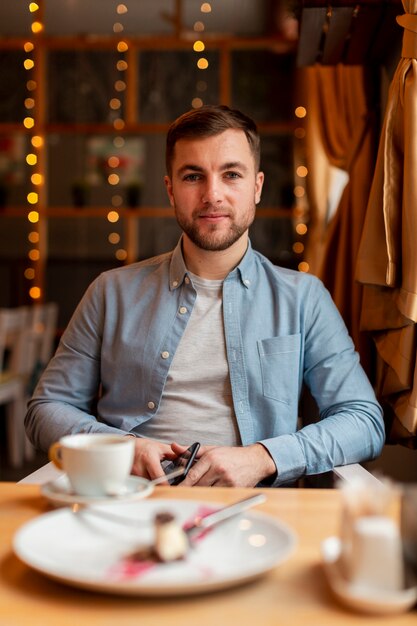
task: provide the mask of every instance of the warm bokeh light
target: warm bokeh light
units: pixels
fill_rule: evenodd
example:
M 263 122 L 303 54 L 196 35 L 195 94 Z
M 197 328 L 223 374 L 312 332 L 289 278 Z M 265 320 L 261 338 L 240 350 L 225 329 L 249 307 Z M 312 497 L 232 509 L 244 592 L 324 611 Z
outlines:
M 308 229 L 306 224 L 302 223 L 300 223 L 296 225 L 295 229 L 298 235 L 304 235 L 306 234 Z
M 309 272 L 309 270 L 310 268 L 308 263 L 304 261 L 301 261 L 298 266 L 298 270 L 301 272 Z
M 35 154 L 31 153 L 30 153 L 26 155 L 26 160 L 27 164 L 32 166 L 37 164 L 37 157 Z
M 33 60 L 31 59 L 25 59 L 23 64 L 25 69 L 28 70 L 29 70 L 33 69 L 35 64 Z
M 206 58 L 202 57 L 203 58 L 198 59 L 197 63 L 197 67 L 202 70 L 204 70 L 208 68 L 209 64 L 208 60 Z
M 201 6 L 200 10 L 201 10 L 202 13 L 210 13 L 212 9 L 210 3 L 206 2 L 204 2 Z
M 112 223 L 116 223 L 119 219 L 120 217 L 118 212 L 116 211 L 109 211 L 108 215 L 107 216 L 108 221 Z
M 119 41 L 117 45 L 117 51 L 121 53 L 125 52 L 128 50 L 128 46 L 127 42 L 123 41 Z
M 27 268 L 24 272 L 24 277 L 28 280 L 33 280 L 35 277 L 35 270 L 32 268 Z
M 25 128 L 30 129 L 34 127 L 35 122 L 33 118 L 31 117 L 25 117 L 23 121 L 23 126 L 24 124 Z
M 118 148 L 120 148 L 124 146 L 125 144 L 125 140 L 123 137 L 119 136 L 118 136 L 113 139 L 113 145 Z
M 32 173 L 31 180 L 32 184 L 37 185 L 41 185 L 43 182 L 43 177 L 42 175 L 38 173 L 34 173 L 33 175 Z
M 119 4 L 116 10 L 118 14 L 124 14 L 128 12 L 128 9 L 126 5 L 124 4 Z
M 305 107 L 301 106 L 298 106 L 295 110 L 295 116 L 299 118 L 303 118 L 307 115 L 307 111 Z
M 296 170 L 297 175 L 302 178 L 306 177 L 308 175 L 308 171 L 307 167 L 300 165 L 302 166 L 298 166 Z
M 32 32 L 36 34 L 40 33 L 43 29 L 43 24 L 40 22 L 36 21 L 32 23 L 31 28 Z
M 116 110 L 120 108 L 121 107 L 121 103 L 120 99 L 116 98 L 112 98 L 109 103 L 109 105 L 112 110 Z
M 125 82 L 121 80 L 117 80 L 115 83 L 115 90 L 119 92 L 121 92 L 125 90 L 126 88 L 126 84 Z
M 126 250 L 122 249 L 118 249 L 115 253 L 115 256 L 118 260 L 122 261 L 126 260 L 127 256 L 127 254 Z
M 123 119 L 119 118 L 118 118 L 114 120 L 113 125 L 116 130 L 121 130 L 125 127 L 125 123 Z
M 30 211 L 28 214 L 27 218 L 30 223 L 37 223 L 39 220 L 39 212 L 37 211 Z
M 112 168 L 116 168 L 120 165 L 120 161 L 119 157 L 115 156 L 110 156 L 107 161 L 109 167 Z
M 34 44 L 31 42 L 25 42 L 24 47 L 24 51 L 27 53 L 32 52 L 34 48 Z
M 298 198 L 304 197 L 305 193 L 305 189 L 302 186 L 298 185 L 294 188 L 294 195 Z
M 115 33 L 119 33 L 123 31 L 124 30 L 124 26 L 119 22 L 115 22 L 113 26 L 113 32 Z
M 128 66 L 127 62 L 123 60 L 119 60 L 116 65 L 117 70 L 119 71 L 123 71 L 127 70 Z
M 298 139 L 302 139 L 305 137 L 306 133 L 305 129 L 301 127 L 297 127 L 294 132 L 295 137 Z
M 120 241 L 120 236 L 117 232 L 113 232 L 108 235 L 108 242 L 114 245 L 119 243 Z
M 31 231 L 28 235 L 28 241 L 34 244 L 39 242 L 39 237 L 40 239 L 39 233 L 36 231 Z
M 205 26 L 203 22 L 200 21 L 196 21 L 193 28 L 195 32 L 202 32 L 205 30 Z
M 31 138 L 31 143 L 33 147 L 38 148 L 42 147 L 44 144 L 44 142 L 43 137 L 36 135 Z
M 29 293 L 30 297 L 35 300 L 39 299 L 41 296 L 41 290 L 39 287 L 35 286 L 34 286 L 30 288 Z
M 293 251 L 297 254 L 301 254 L 304 250 L 304 244 L 300 242 L 295 242 L 292 247 Z
M 197 97 L 196 97 L 194 98 L 193 99 L 191 103 L 192 107 L 192 108 L 197 109 L 202 107 L 203 105 L 204 104 L 202 99 Z
M 120 207 L 123 203 L 123 199 L 121 195 L 120 194 L 116 194 L 112 196 L 112 205 L 115 207 Z
M 35 204 L 38 202 L 39 198 L 38 193 L 34 192 L 29 192 L 27 195 L 27 201 L 31 204 Z
M 193 50 L 196 52 L 201 52 L 205 50 L 205 45 L 203 41 L 199 40 L 198 40 L 194 42 L 193 46 Z
M 33 91 L 37 88 L 37 84 L 36 81 L 32 80 L 28 80 L 26 83 L 26 87 L 28 91 Z
M 304 216 L 305 212 L 305 208 L 300 206 L 295 206 L 293 209 L 293 213 L 296 218 L 301 218 Z
M 114 186 L 115 185 L 119 184 L 120 180 L 120 177 L 116 174 L 113 173 L 108 176 L 108 180 L 107 178 L 109 184 Z
M 40 253 L 38 249 L 31 249 L 28 254 L 29 259 L 32 261 L 38 261 L 40 257 Z
M 29 11 L 32 13 L 37 12 L 35 11 L 39 10 L 39 6 L 38 4 L 34 2 L 30 2 L 29 7 Z

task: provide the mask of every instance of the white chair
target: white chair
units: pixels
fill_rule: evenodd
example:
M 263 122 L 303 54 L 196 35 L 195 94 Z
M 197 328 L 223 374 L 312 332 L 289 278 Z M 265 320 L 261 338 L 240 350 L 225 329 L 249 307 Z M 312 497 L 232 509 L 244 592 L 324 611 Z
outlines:
M 31 365 L 25 357 L 25 346 L 29 320 L 29 312 L 28 307 L 21 307 L 14 309 L 0 309 L 0 404 L 6 406 L 7 432 L 8 448 L 11 465 L 15 467 L 21 466 L 25 453 L 25 447 L 24 417 L 26 413 L 28 369 Z
M 9 457 L 12 467 L 20 467 L 25 459 L 32 459 L 34 451 L 25 434 L 24 421 L 28 400 L 40 374 L 52 355 L 54 338 L 56 329 L 58 306 L 54 303 L 49 303 L 11 309 L 0 309 L 0 405 L 5 405 L 7 424 L 7 436 Z
M 30 384 L 32 388 L 29 390 L 32 391 L 41 373 L 48 363 L 54 351 L 54 344 L 57 326 L 58 312 L 58 305 L 53 302 L 48 303 L 34 304 L 29 309 L 29 326 L 30 330 L 28 338 L 30 342 L 29 348 L 32 352 L 29 357 L 33 365 Z

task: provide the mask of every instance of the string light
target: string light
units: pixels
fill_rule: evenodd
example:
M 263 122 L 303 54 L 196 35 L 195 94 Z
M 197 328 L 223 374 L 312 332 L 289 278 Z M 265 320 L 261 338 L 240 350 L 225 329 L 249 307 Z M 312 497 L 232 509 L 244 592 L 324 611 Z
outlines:
M 201 53 L 205 51 L 206 47 L 205 42 L 201 39 L 201 35 L 205 30 L 205 23 L 201 20 L 199 20 L 194 23 L 194 31 L 200 34 L 199 38 L 193 42 L 193 51 L 197 53 Z M 192 98 L 191 105 L 194 109 L 200 108 L 205 104 L 201 94 L 207 90 L 207 82 L 199 79 L 196 84 L 196 91 L 199 93 Z M 203 71 L 209 67 L 209 63 L 206 57 L 199 57 L 196 62 L 197 68 Z M 210 3 L 202 3 L 200 7 L 201 13 L 206 14 L 212 11 Z
M 27 165 L 31 168 L 30 177 L 31 188 L 27 194 L 27 202 L 30 208 L 27 214 L 27 220 L 36 230 L 29 231 L 28 240 L 31 246 L 28 252 L 28 260 L 33 264 L 24 270 L 24 278 L 31 282 L 28 291 L 29 296 L 33 301 L 42 298 L 42 290 L 37 283 L 39 279 L 36 266 L 41 260 L 41 248 L 40 225 L 41 213 L 39 209 L 40 195 L 44 181 L 43 174 L 35 169 L 39 166 L 41 151 L 44 146 L 43 137 L 36 131 L 30 138 L 31 146 L 25 157 Z M 35 2 L 30 2 L 28 8 L 31 15 L 31 30 L 35 39 L 24 42 L 23 48 L 27 56 L 22 64 L 27 72 L 35 72 L 35 58 L 37 37 L 43 32 L 44 27 L 39 15 L 41 6 Z M 31 75 L 26 82 L 26 87 L 28 94 L 25 98 L 24 105 L 27 113 L 22 122 L 25 129 L 31 131 L 36 129 L 36 98 L 37 83 Z
M 295 233 L 300 239 L 294 242 L 292 248 L 294 253 L 301 256 L 305 250 L 305 239 L 308 233 L 308 209 L 306 189 L 306 181 L 308 174 L 308 168 L 304 165 L 305 159 L 305 153 L 304 144 L 299 141 L 294 141 L 295 167 L 295 175 L 296 183 L 293 191 L 295 199 L 295 206 L 293 211 L 295 223 Z M 294 133 L 295 140 L 301 140 L 305 138 L 304 118 L 307 116 L 307 108 L 301 104 L 294 109 L 294 114 L 298 121 Z M 298 270 L 301 272 L 310 272 L 310 267 L 307 261 L 303 260 L 298 263 Z
M 295 110 L 295 114 L 297 118 L 303 118 L 307 115 L 307 111 L 305 107 L 303 106 L 297 106 Z
M 118 212 L 116 211 L 109 211 L 107 215 L 107 218 L 110 223 L 116 223 L 120 218 L 120 216 Z
M 129 43 L 123 39 L 119 39 L 116 44 L 116 51 L 120 55 L 116 62 L 116 69 L 120 75 L 114 82 L 114 88 L 115 96 L 109 100 L 109 107 L 113 128 L 119 132 L 123 130 L 126 124 L 123 115 L 122 101 L 118 95 L 126 90 L 126 84 L 123 73 L 128 70 L 128 63 L 124 56 L 129 51 Z M 108 157 L 107 162 L 107 166 L 110 171 L 107 177 L 107 182 L 115 190 L 112 195 L 111 202 L 113 209 L 107 213 L 107 221 L 113 224 L 119 221 L 120 215 L 117 209 L 123 204 L 123 198 L 121 194 L 117 189 L 121 182 L 120 175 L 118 169 L 121 165 L 121 160 L 117 153 L 125 144 L 124 138 L 119 135 L 113 138 L 113 144 L 115 152 Z M 121 35 L 124 31 L 124 25 L 120 16 L 125 16 L 128 12 L 128 8 L 126 4 L 120 3 L 116 7 L 117 18 L 113 24 L 113 33 Z M 120 235 L 115 232 L 111 232 L 108 236 L 108 242 L 112 245 L 116 245 L 120 243 Z M 119 260 L 124 261 L 127 257 L 127 252 L 122 249 L 115 251 L 115 257 Z
M 309 262 L 303 261 L 298 264 L 298 270 L 301 272 L 309 272 L 310 267 L 308 263 Z
M 301 222 L 297 224 L 296 225 L 295 229 L 298 235 L 304 235 L 306 234 L 308 229 L 306 224 Z

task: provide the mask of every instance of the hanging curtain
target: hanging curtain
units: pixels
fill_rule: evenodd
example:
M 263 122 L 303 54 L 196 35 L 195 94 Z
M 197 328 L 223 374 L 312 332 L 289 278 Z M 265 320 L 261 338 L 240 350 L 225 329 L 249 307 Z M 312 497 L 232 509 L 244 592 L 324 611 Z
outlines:
M 315 66 L 304 69 L 302 77 L 307 101 L 306 146 L 306 157 L 309 174 L 307 184 L 310 212 L 309 240 L 306 257 L 312 272 L 319 276 L 329 290 L 348 328 L 367 374 L 372 378 L 372 346 L 368 335 L 360 331 L 360 313 L 362 305 L 362 286 L 355 281 L 354 271 L 375 163 L 376 124 L 375 105 L 375 80 L 370 68 L 359 66 L 345 66 L 340 64 L 335 66 Z M 338 199 L 337 206 L 331 211 L 332 188 L 339 184 L 339 189 L 335 195 Z M 340 184 L 341 179 L 346 185 Z
M 416 362 L 417 330 L 417 183 L 417 0 L 402 0 L 405 14 L 398 17 L 397 21 L 404 29 L 402 55 L 390 86 L 384 124 L 381 136 L 375 173 L 368 205 L 364 229 L 357 262 L 357 279 L 365 285 L 360 328 L 372 332 L 377 350 L 378 362 L 377 394 L 384 405 L 387 420 L 389 441 L 416 447 L 417 433 L 417 371 Z

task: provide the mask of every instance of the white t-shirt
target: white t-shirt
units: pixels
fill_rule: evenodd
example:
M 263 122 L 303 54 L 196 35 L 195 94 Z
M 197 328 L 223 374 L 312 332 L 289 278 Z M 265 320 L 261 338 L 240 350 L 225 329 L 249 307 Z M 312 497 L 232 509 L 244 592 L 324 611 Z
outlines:
M 187 446 L 197 440 L 204 445 L 222 445 L 233 446 L 240 445 L 241 441 L 234 412 L 225 342 L 222 308 L 222 280 L 207 280 L 190 273 L 190 277 L 197 292 L 197 298 L 187 326 L 173 359 L 168 375 L 159 411 L 153 418 L 134 430 L 141 436 L 169 443 L 174 441 Z

